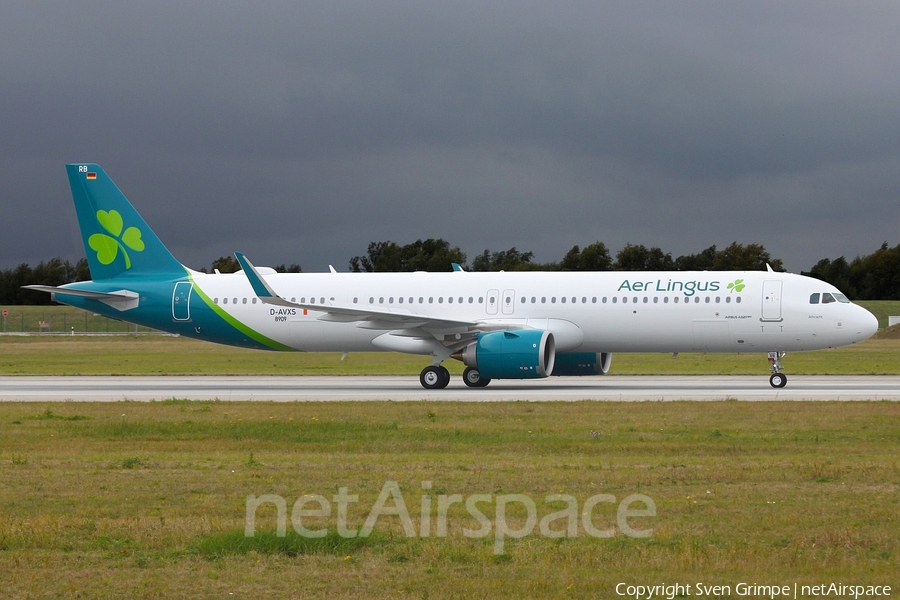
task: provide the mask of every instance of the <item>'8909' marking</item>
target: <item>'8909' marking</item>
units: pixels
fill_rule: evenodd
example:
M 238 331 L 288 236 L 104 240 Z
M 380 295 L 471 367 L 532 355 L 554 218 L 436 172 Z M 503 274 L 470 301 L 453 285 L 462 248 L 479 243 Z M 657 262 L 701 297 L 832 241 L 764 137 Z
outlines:
M 284 308 L 276 309 L 272 308 L 274 309 L 270 309 L 270 315 L 273 316 L 276 323 L 281 322 L 286 322 L 289 316 L 296 316 L 298 310 L 294 308 Z

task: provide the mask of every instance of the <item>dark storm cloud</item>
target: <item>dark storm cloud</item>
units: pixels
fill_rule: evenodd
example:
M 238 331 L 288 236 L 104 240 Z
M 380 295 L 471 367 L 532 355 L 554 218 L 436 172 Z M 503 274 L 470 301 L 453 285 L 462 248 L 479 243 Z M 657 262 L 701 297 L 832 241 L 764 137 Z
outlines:
M 895 244 L 900 225 L 899 43 L 894 32 L 900 11 L 889 3 L 509 3 L 333 2 L 323 3 L 33 3 L 9 6 L 0 25 L 0 92 L 3 195 L 0 266 L 82 255 L 62 164 L 80 160 L 100 162 L 182 261 L 197 268 L 239 248 L 259 264 L 300 262 L 308 271 L 339 267 L 373 240 L 444 237 L 473 256 L 485 248 L 533 250 L 541 261 L 558 260 L 572 245 L 604 240 L 614 251 L 628 242 L 658 245 L 676 254 L 695 252 L 712 244 L 761 242 L 793 270 L 809 268 L 819 258 L 872 252 L 886 239 Z

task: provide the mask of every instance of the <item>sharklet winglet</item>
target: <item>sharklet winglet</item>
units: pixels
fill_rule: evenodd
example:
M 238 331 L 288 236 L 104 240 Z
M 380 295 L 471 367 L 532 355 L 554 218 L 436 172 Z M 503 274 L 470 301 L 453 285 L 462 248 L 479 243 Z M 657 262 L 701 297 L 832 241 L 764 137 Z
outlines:
M 263 303 L 268 304 L 290 307 L 298 306 L 279 296 L 263 278 L 248 259 L 241 252 L 235 252 L 235 256 L 241 266 L 244 273 L 250 283 L 253 290 Z

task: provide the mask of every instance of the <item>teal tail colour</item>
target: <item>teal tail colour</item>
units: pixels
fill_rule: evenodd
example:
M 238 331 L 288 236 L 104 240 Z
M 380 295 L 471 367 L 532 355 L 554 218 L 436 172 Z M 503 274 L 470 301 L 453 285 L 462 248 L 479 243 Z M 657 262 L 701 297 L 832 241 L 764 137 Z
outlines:
M 74 163 L 66 166 L 92 279 L 96 281 L 122 276 L 185 274 L 185 268 L 178 262 L 99 165 L 88 163 Z

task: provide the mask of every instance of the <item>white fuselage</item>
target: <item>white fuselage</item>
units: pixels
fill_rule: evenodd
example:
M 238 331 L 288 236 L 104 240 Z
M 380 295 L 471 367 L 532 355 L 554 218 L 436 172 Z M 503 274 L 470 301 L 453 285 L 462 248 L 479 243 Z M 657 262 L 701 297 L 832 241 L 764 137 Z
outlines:
M 339 306 L 434 319 L 478 322 L 478 329 L 539 329 L 553 332 L 558 352 L 757 352 L 814 350 L 851 344 L 869 338 L 877 329 L 877 321 L 868 311 L 843 299 L 836 288 L 818 280 L 793 274 L 773 272 L 609 272 L 378 273 L 266 274 L 265 279 L 280 297 L 307 308 L 275 306 L 261 302 L 243 273 L 210 275 L 192 272 L 194 286 L 234 319 L 278 342 L 300 351 L 336 351 L 347 352 L 386 350 L 430 354 L 408 327 L 402 329 L 378 318 L 337 318 L 314 306 Z M 475 328 L 457 325 L 440 328 L 425 325 L 423 332 L 448 341 Z M 833 300 L 822 303 L 825 293 Z

